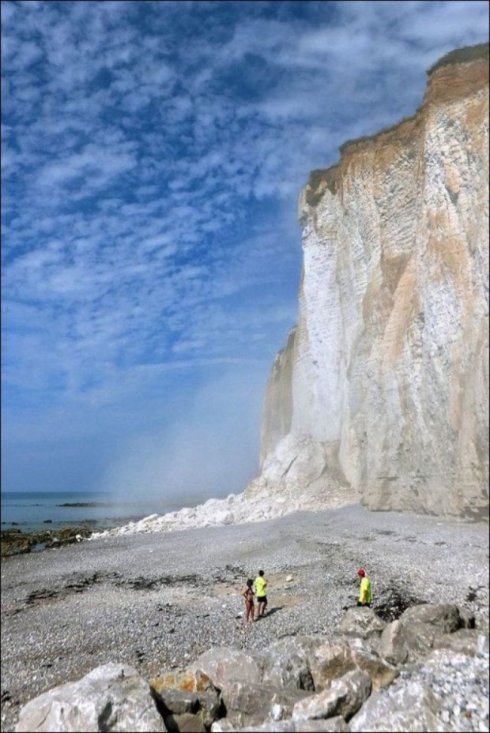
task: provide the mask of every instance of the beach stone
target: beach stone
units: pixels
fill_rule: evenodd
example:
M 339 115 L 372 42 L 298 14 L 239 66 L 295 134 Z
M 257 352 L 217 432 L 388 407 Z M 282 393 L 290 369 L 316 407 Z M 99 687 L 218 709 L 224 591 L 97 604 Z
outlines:
M 339 625 L 337 629 L 338 633 L 348 636 L 358 637 L 364 639 L 371 637 L 379 637 L 386 626 L 386 622 L 379 618 L 371 608 L 363 607 L 348 609 Z
M 323 690 L 335 679 L 341 677 L 348 672 L 356 669 L 360 669 L 369 675 L 374 690 L 389 685 L 397 676 L 399 672 L 396 668 L 378 656 L 375 651 L 369 648 L 364 640 L 358 639 L 327 640 L 316 649 L 310 664 L 315 690 L 319 691 Z
M 215 687 L 222 689 L 224 685 L 228 684 L 234 681 L 253 684 L 259 682 L 261 678 L 261 670 L 252 656 L 231 647 L 215 647 L 200 655 L 194 663 L 189 668 L 191 672 L 201 671 L 210 678 Z
M 369 675 L 359 670 L 354 670 L 338 679 L 334 679 L 324 691 L 304 699 L 295 704 L 292 714 L 292 720 L 306 720 L 324 718 L 335 715 L 339 715 L 348 720 L 361 706 L 370 694 L 372 685 Z
M 15 728 L 17 733 L 35 733 L 39 731 L 119 731 L 167 731 L 163 720 L 158 712 L 148 684 L 133 667 L 121 664 L 109 663 L 94 669 L 79 681 L 67 683 L 54 688 L 30 701 L 21 709 L 18 722 Z

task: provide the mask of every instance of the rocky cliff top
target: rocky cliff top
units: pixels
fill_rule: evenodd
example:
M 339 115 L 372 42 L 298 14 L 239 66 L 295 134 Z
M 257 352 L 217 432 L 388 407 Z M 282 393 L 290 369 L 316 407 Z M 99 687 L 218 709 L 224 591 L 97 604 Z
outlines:
M 489 43 L 484 43 L 473 46 L 454 50 L 442 57 L 427 71 L 428 81 L 426 91 L 421 105 L 415 113 L 371 135 L 362 136 L 345 142 L 339 147 L 340 161 L 324 169 L 316 169 L 311 172 L 307 183 L 300 195 L 300 201 L 315 207 L 326 189 L 335 194 L 338 186 L 338 178 L 342 172 L 342 164 L 353 154 L 360 151 L 373 144 L 392 145 L 401 145 L 417 133 L 417 128 L 422 124 L 425 110 L 430 104 L 440 104 L 472 94 L 489 83 Z

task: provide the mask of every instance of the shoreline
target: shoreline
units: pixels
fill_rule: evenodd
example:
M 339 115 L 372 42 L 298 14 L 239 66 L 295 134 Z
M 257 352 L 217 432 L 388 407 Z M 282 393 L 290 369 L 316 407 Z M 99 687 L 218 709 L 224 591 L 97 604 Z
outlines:
M 356 568 L 365 566 L 373 582 L 375 608 L 393 601 L 394 594 L 408 602 L 456 602 L 488 635 L 488 525 L 408 514 L 369 512 L 356 504 L 323 511 L 300 511 L 263 522 L 198 528 L 181 531 L 112 535 L 60 548 L 54 556 L 51 551 L 10 557 L 2 561 L 2 730 L 12 730 L 20 706 L 42 692 L 65 681 L 76 680 L 100 664 L 111 661 L 130 664 L 148 678 L 169 670 L 184 670 L 199 654 L 216 645 L 257 650 L 280 638 L 302 634 L 330 634 L 344 614 L 344 607 L 354 603 L 357 591 Z M 241 591 L 244 581 L 262 567 L 269 582 L 269 615 L 244 631 Z

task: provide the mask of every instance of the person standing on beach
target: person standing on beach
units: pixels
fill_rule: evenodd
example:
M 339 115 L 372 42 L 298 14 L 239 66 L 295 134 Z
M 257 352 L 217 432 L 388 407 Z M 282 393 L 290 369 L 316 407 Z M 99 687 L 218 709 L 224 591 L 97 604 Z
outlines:
M 253 580 L 249 578 L 246 583 L 246 587 L 242 595 L 243 595 L 245 602 L 245 623 L 250 622 L 254 622 L 254 601 Z
M 371 607 L 372 599 L 372 594 L 371 583 L 369 579 L 366 574 L 365 570 L 362 568 L 356 571 L 360 581 L 359 590 L 359 598 L 356 606 Z
M 259 573 L 254 582 L 253 586 L 255 591 L 257 602 L 257 614 L 256 618 L 263 617 L 265 614 L 265 610 L 267 605 L 267 601 L 266 590 L 267 582 L 264 577 L 264 571 L 259 569 Z

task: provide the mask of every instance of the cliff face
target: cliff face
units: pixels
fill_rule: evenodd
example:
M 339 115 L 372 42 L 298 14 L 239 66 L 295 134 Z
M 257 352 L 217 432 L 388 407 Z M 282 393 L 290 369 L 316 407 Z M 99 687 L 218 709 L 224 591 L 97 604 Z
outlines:
M 262 488 L 302 492 L 310 490 L 354 492 L 369 509 L 481 516 L 488 510 L 488 59 L 464 60 L 452 53 L 450 63 L 437 64 L 430 73 L 423 103 L 414 116 L 375 136 L 344 144 L 338 165 L 313 173 L 300 196 L 299 209 L 304 254 L 298 325 L 275 361 L 267 388 L 262 435 L 261 475 L 247 491 Z

